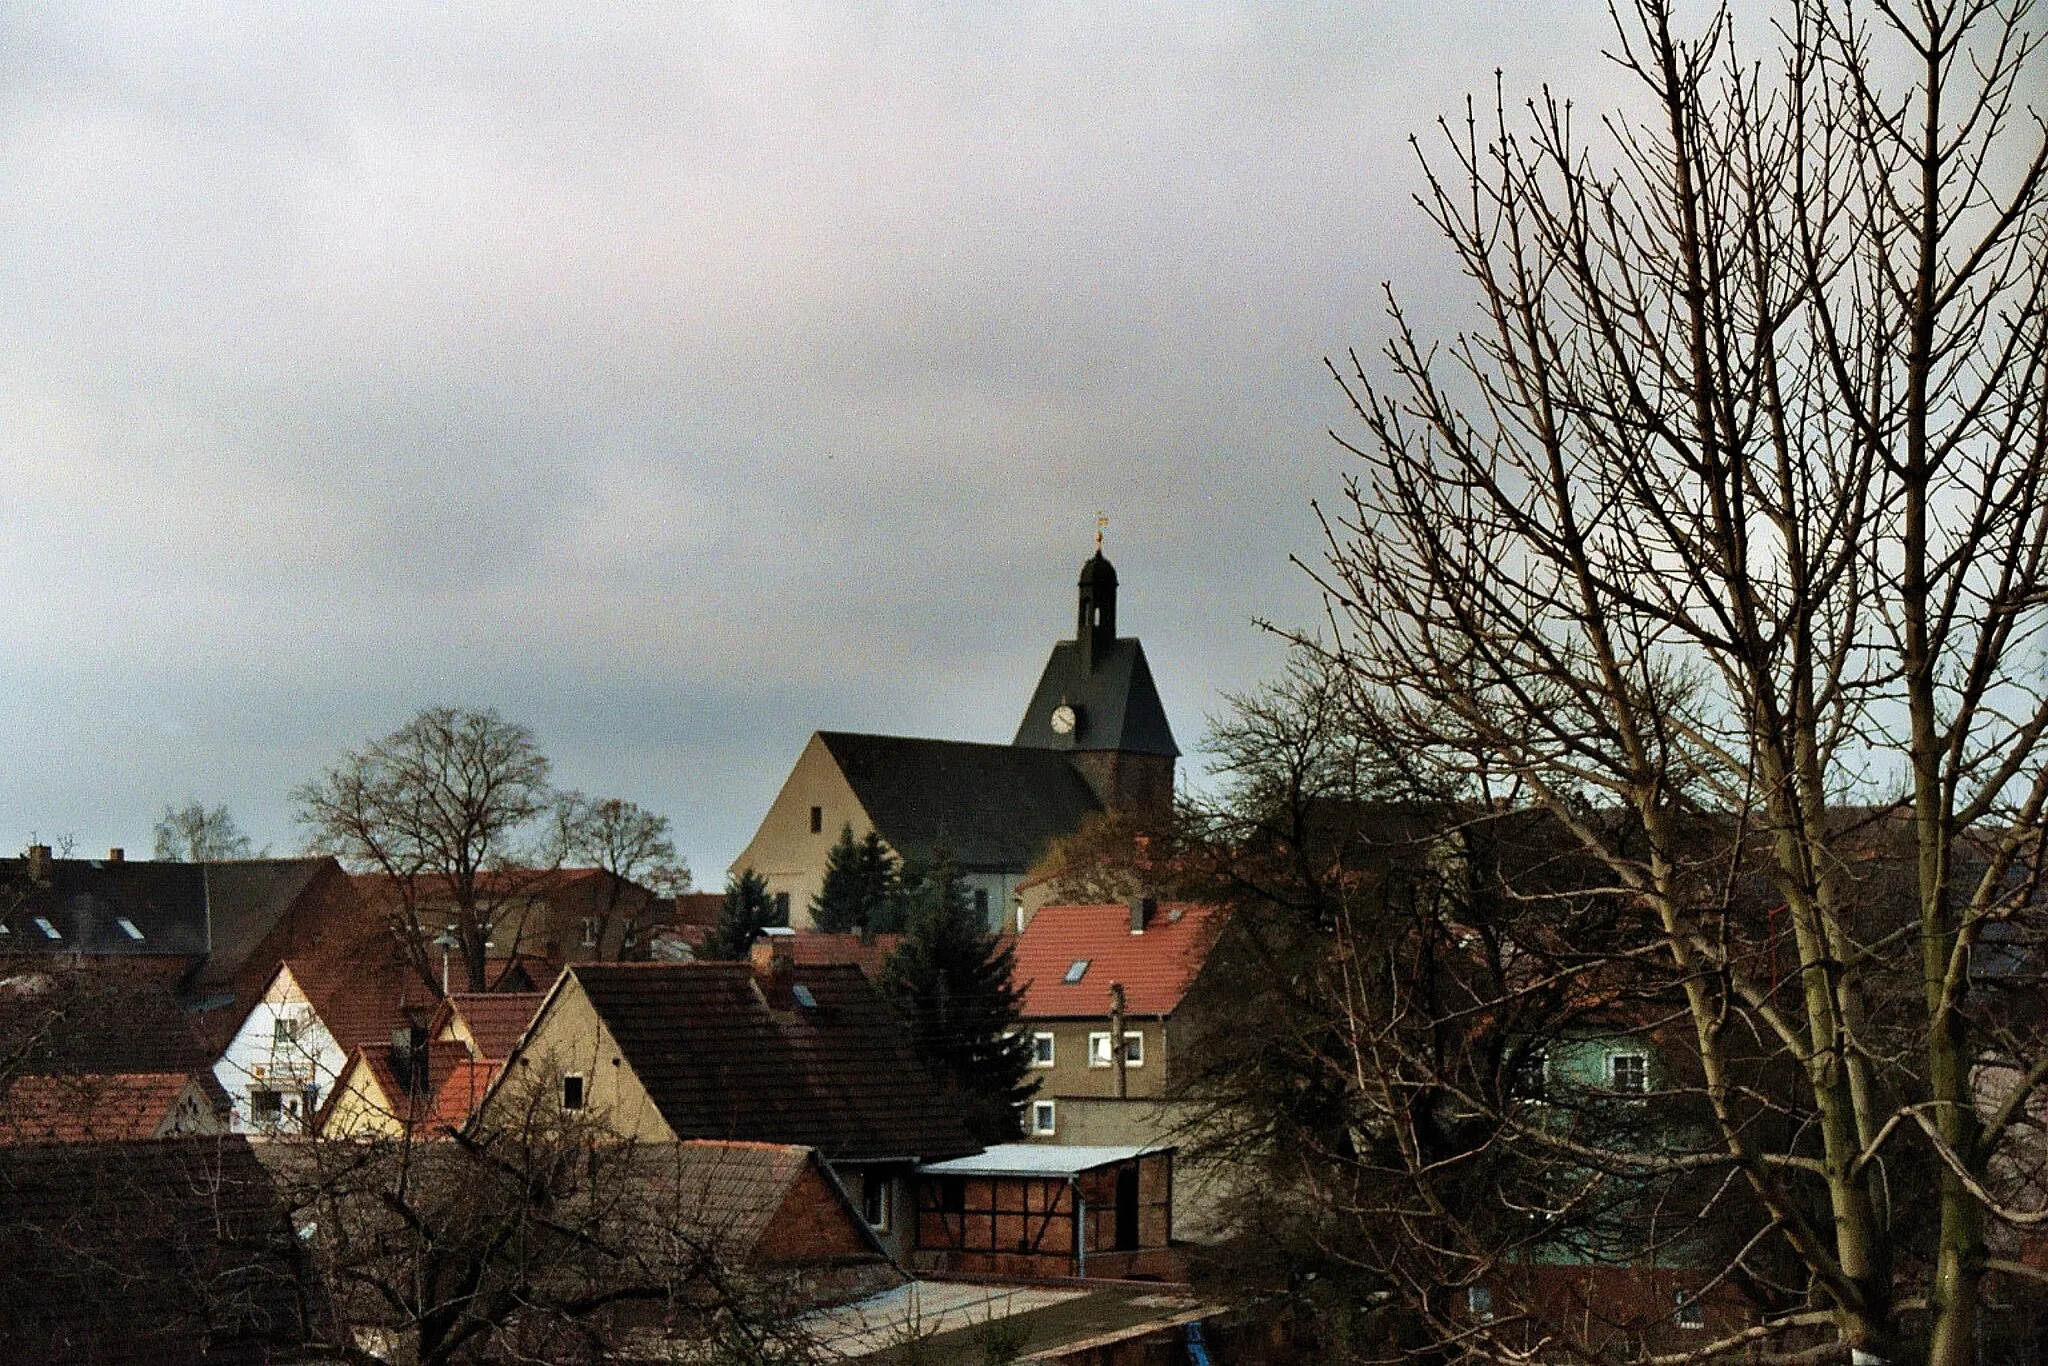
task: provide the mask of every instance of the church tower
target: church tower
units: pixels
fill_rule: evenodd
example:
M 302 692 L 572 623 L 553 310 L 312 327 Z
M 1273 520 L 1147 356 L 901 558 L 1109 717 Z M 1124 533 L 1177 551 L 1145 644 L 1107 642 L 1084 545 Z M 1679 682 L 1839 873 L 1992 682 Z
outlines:
M 1012 744 L 1017 747 L 1062 751 L 1105 808 L 1161 821 L 1171 813 L 1177 749 L 1139 640 L 1116 636 L 1117 573 L 1100 549 L 1100 536 L 1095 554 L 1083 564 L 1078 581 L 1076 638 L 1056 643 Z

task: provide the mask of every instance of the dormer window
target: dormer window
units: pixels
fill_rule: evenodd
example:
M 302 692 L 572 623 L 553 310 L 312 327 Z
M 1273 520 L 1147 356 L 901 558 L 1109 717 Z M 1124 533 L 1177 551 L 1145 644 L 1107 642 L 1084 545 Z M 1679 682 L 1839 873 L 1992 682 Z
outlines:
M 144 934 L 129 917 L 117 917 L 116 922 L 121 929 L 131 940 L 139 942 L 145 938 Z
M 61 933 L 47 917 L 39 916 L 33 918 L 36 924 L 49 940 L 60 940 L 62 937 Z
M 1062 980 L 1063 984 L 1071 985 L 1079 983 L 1090 965 L 1091 960 L 1081 959 L 1073 962 L 1066 972 Z

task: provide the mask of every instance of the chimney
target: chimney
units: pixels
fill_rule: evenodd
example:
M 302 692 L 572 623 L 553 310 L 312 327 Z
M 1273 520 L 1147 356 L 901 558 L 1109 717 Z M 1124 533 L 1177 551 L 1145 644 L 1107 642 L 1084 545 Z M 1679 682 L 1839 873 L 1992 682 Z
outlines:
M 121 847 L 111 847 L 108 853 L 107 862 L 117 864 L 125 861 L 125 850 Z
M 43 883 L 49 880 L 52 868 L 52 851 L 50 845 L 40 844 L 32 844 L 27 850 L 27 870 L 29 879 L 35 883 Z
M 768 927 L 758 932 L 750 950 L 750 963 L 756 983 L 772 1009 L 793 1009 L 794 955 L 795 930 L 785 927 Z
M 1134 897 L 1129 900 L 1130 920 L 1130 932 L 1135 935 L 1143 934 L 1146 930 L 1150 920 L 1157 910 L 1157 898 L 1147 897 Z

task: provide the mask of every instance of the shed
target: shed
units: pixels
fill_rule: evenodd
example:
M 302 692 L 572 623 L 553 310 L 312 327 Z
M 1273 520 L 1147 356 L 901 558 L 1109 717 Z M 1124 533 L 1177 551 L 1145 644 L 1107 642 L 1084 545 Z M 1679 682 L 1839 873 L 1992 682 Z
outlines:
M 919 1166 L 915 1259 L 920 1269 L 972 1275 L 1139 1279 L 1168 1277 L 1178 1263 L 1170 1254 L 1173 1147 L 1006 1144 L 966 1157 Z

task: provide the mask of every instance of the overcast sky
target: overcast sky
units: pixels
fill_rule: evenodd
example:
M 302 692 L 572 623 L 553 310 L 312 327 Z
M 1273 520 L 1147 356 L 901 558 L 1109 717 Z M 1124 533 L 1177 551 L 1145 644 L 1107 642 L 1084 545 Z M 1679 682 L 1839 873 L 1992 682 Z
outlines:
M 1274 669 L 1280 652 L 1251 620 L 1310 621 L 1316 601 L 1287 555 L 1315 551 L 1308 499 L 1337 491 L 1344 465 L 1324 432 L 1344 415 L 1321 358 L 1381 337 L 1380 282 L 1451 318 L 1461 297 L 1410 201 L 1419 180 L 1407 140 L 1505 68 L 1513 90 L 1549 82 L 1599 107 L 1612 101 L 1603 5 L 1583 3 L 677 5 L 0 3 L 0 833 L 11 853 L 33 832 L 144 852 L 161 805 L 189 795 L 227 803 L 257 840 L 292 851 L 291 788 L 424 705 L 490 706 L 534 728 L 562 783 L 669 814 L 702 885 L 717 885 L 814 728 L 1008 741 L 1052 641 L 1072 631 L 1074 578 L 1105 510 L 1125 632 L 1143 640 L 1191 772 L 1208 715 Z

